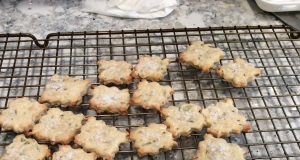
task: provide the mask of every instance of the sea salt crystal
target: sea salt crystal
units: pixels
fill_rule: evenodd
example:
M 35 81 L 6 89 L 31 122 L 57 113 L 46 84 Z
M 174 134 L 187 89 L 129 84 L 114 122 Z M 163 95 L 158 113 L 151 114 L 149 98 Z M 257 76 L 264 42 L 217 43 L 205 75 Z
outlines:
M 158 62 L 154 61 L 150 61 L 152 62 L 141 63 L 143 64 L 142 67 L 144 70 L 152 69 L 153 70 L 157 70 L 158 68 Z
M 106 104 L 110 104 L 112 103 L 116 100 L 120 98 L 120 96 L 117 92 L 116 90 L 111 90 L 109 91 L 104 93 L 99 97 L 103 97 L 101 98 Z
M 105 103 L 109 104 L 113 102 L 113 100 L 110 95 L 105 95 L 104 94 L 103 99 L 105 102 Z
M 231 67 L 231 69 L 235 72 L 237 72 L 241 70 L 241 66 L 236 64 L 232 64 Z

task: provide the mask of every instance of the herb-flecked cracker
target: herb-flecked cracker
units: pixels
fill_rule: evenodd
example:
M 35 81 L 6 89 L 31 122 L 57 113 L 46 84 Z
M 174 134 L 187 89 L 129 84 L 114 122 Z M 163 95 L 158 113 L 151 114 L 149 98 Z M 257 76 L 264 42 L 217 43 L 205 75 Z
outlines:
M 140 106 L 146 109 L 155 109 L 160 112 L 160 108 L 165 105 L 169 102 L 169 98 L 174 92 L 174 90 L 169 86 L 163 86 L 156 82 L 150 82 L 150 84 L 147 80 L 143 79 L 142 81 L 137 84 L 137 88 L 133 93 L 133 95 L 130 101 L 132 105 L 135 105 Z
M 132 78 L 130 74 L 131 74 L 132 70 L 132 64 L 124 61 L 120 61 L 110 60 L 108 61 L 104 60 L 100 60 L 97 62 L 98 66 L 98 71 L 99 75 L 98 77 L 101 83 L 102 82 L 104 84 L 108 84 L 113 83 L 118 85 L 123 84 L 129 84 L 132 82 Z
M 32 129 L 35 124 L 35 122 L 39 120 L 41 116 L 42 115 L 46 113 L 48 107 L 44 104 L 40 104 L 39 102 L 35 101 L 31 101 L 26 97 L 22 97 L 24 98 L 18 98 L 10 102 L 9 101 L 8 108 L 3 110 L 2 111 L 0 117 L 0 124 L 2 128 L 3 129 L 8 130 L 12 130 L 17 133 L 27 132 Z
M 30 138 L 26 138 L 23 134 L 19 134 L 21 135 L 18 135 L 14 138 L 12 143 L 7 146 L 6 145 L 5 152 L 0 159 L 1 160 L 42 160 L 46 158 L 44 157 L 49 157 L 50 155 L 50 151 L 47 145 L 42 145 L 38 144 L 36 140 Z
M 94 153 L 88 153 L 86 152 L 82 149 L 73 149 L 71 146 L 67 145 L 59 145 L 59 149 L 58 151 L 53 153 L 52 158 L 52 160 L 96 160 L 97 158 L 96 154 Z
M 218 138 L 222 136 L 226 137 L 230 136 L 230 133 L 238 134 L 242 132 L 243 131 L 248 133 L 251 129 L 251 125 L 246 122 L 246 118 L 238 113 L 238 108 L 234 107 L 232 99 L 228 98 L 225 98 L 225 102 L 219 102 L 214 105 L 211 105 L 201 111 L 205 119 L 208 133 L 209 133 Z
M 166 130 L 167 126 L 163 124 L 158 124 L 152 123 L 145 127 L 140 127 L 135 130 L 131 130 L 130 133 L 130 139 L 135 142 L 134 143 L 134 147 L 137 148 L 138 154 L 141 157 L 148 154 L 153 155 L 154 155 L 158 154 L 160 149 L 164 150 L 162 151 L 167 151 L 172 149 L 172 147 L 177 146 L 177 142 L 173 140 L 172 134 Z
M 167 108 L 162 108 L 161 113 L 162 117 L 166 118 L 165 119 L 165 123 L 168 127 L 167 131 L 171 132 L 174 138 L 177 138 L 181 136 L 189 136 L 192 130 L 193 131 L 201 131 L 201 130 L 205 123 L 205 121 L 203 115 L 199 112 L 201 112 L 201 107 L 191 103 L 192 104 L 183 104 L 178 107 L 172 106 L 171 106 Z
M 229 62 L 226 66 L 222 66 L 218 69 L 216 69 L 216 74 L 224 78 L 225 81 L 230 82 L 231 82 L 234 87 L 244 87 L 246 86 L 248 82 L 253 81 L 255 78 L 256 77 L 260 75 L 260 69 L 258 68 L 253 67 L 251 64 L 239 58 L 235 58 L 234 60 Z
M 132 72 L 131 76 L 137 79 L 145 79 L 153 81 L 158 81 L 163 79 L 167 72 L 167 67 L 170 63 L 170 60 L 166 58 L 167 59 L 163 59 L 160 57 L 155 55 L 151 56 L 147 55 L 145 55 L 140 58 L 139 57 L 138 63 L 134 68 L 133 72 Z
M 51 104 L 52 105 L 60 105 L 63 107 L 71 106 L 75 107 L 82 103 L 82 96 L 86 95 L 88 89 L 91 85 L 91 83 L 89 79 L 81 80 L 83 79 L 76 78 L 72 78 L 68 76 L 65 76 L 56 74 L 51 77 L 50 82 L 46 85 L 45 90 L 41 95 L 40 102 L 43 103 L 47 102 Z
M 62 111 L 58 108 L 52 108 L 48 110 L 46 115 L 42 116 L 38 124 L 35 125 L 32 130 L 31 134 L 35 136 L 37 140 L 44 140 L 49 141 L 53 144 L 58 143 L 67 144 L 71 141 L 72 141 L 75 136 L 76 132 L 80 130 L 84 116 L 83 114 L 79 114 L 75 115 L 70 111 Z
M 214 48 L 209 44 L 204 44 L 204 42 L 200 41 L 194 41 L 196 42 L 192 42 L 191 45 L 187 47 L 186 51 L 182 52 L 177 59 L 177 60 L 187 66 L 192 66 L 202 71 L 202 73 L 208 73 L 212 70 L 215 65 L 219 63 L 220 59 L 224 57 L 224 52 L 219 48 Z
M 241 148 L 236 144 L 231 143 L 227 143 L 224 139 L 218 138 L 214 138 L 212 135 L 206 134 L 204 136 L 204 141 L 199 142 L 198 146 L 198 150 L 196 154 L 197 155 L 193 157 L 192 160 L 244 160 L 244 154 L 248 152 L 246 151 Z
M 96 110 L 97 113 L 101 113 L 105 111 L 109 112 L 110 113 L 120 113 L 121 115 L 125 115 L 129 112 L 126 110 L 128 110 L 130 99 L 129 89 L 126 89 L 120 90 L 116 87 L 107 87 L 103 85 L 102 85 L 95 87 L 91 92 L 92 97 L 89 101 L 89 107 L 92 109 Z
M 103 158 L 103 160 L 112 160 L 115 156 L 115 155 L 119 150 L 119 145 L 122 144 L 129 142 L 128 136 L 128 132 L 124 131 L 118 131 L 116 127 L 111 126 L 107 126 L 104 121 L 100 120 L 96 120 L 95 117 L 89 117 L 87 120 L 86 124 L 82 126 L 80 134 L 76 135 L 74 142 L 79 145 L 82 146 L 85 151 L 89 152 L 93 152 L 97 154 L 97 156 Z

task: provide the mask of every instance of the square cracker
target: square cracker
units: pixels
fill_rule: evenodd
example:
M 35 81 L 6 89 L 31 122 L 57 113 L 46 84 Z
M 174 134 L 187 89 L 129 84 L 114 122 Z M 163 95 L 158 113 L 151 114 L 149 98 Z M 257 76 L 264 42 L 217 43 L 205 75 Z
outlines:
M 3 129 L 8 130 L 12 130 L 17 133 L 28 132 L 32 129 L 35 124 L 40 118 L 43 114 L 45 114 L 48 108 L 45 104 L 41 104 L 37 101 L 31 101 L 26 97 L 22 97 L 24 98 L 18 98 L 10 102 L 9 101 L 8 108 L 3 110 L 2 111 L 0 117 L 0 124 Z
M 209 44 L 204 44 L 204 42 L 200 41 L 196 41 L 191 43 L 191 45 L 187 47 L 186 51 L 182 52 L 176 60 L 180 62 L 187 66 L 192 66 L 202 71 L 202 73 L 209 73 L 213 68 L 216 64 L 219 64 L 220 59 L 224 57 L 224 52 L 219 48 L 214 48 Z
M 76 135 L 74 142 L 77 144 L 82 146 L 85 151 L 89 152 L 93 152 L 97 154 L 97 156 L 103 158 L 103 160 L 112 160 L 115 156 L 115 155 L 119 150 L 119 145 L 121 144 L 128 143 L 129 141 L 128 137 L 128 133 L 123 131 L 118 131 L 116 127 L 111 126 L 107 126 L 104 121 L 100 120 L 96 120 L 96 118 L 94 117 L 89 117 L 84 125 L 82 126 L 80 134 Z
M 18 135 L 14 138 L 12 143 L 7 146 L 6 146 L 4 155 L 0 158 L 0 160 L 25 160 L 23 159 L 30 160 L 35 160 L 33 159 L 41 160 L 45 158 L 50 156 L 50 151 L 47 145 L 42 145 L 38 144 L 36 140 L 30 138 L 26 138 L 23 134 L 19 134 L 21 135 Z
M 163 86 L 156 82 L 148 82 L 147 80 L 143 79 L 142 81 L 137 84 L 137 88 L 133 93 L 133 95 L 130 101 L 131 104 L 134 105 L 140 106 L 146 109 L 155 109 L 160 112 L 160 108 L 165 105 L 169 102 L 169 99 L 174 92 L 174 90 L 169 86 Z
M 231 143 L 227 143 L 224 139 L 219 138 L 215 138 L 212 136 L 208 134 L 205 134 L 204 137 L 204 141 L 199 142 L 198 146 L 198 150 L 196 154 L 196 156 L 192 157 L 192 160 L 244 160 L 244 154 L 248 152 L 246 151 L 241 148 L 236 144 Z
M 97 62 L 98 66 L 98 71 L 99 75 L 98 77 L 101 83 L 106 84 L 108 84 L 113 83 L 118 85 L 123 84 L 129 84 L 132 82 L 132 78 L 130 74 L 131 74 L 132 70 L 132 64 L 124 61 L 120 61 L 110 60 L 108 61 L 104 60 L 100 60 Z
M 94 153 L 88 153 L 86 152 L 82 149 L 73 149 L 71 146 L 67 145 L 59 145 L 59 149 L 58 151 L 53 153 L 52 158 L 52 160 L 96 160 L 97 158 L 96 154 Z
M 248 63 L 242 59 L 238 58 L 233 59 L 235 60 L 229 62 L 226 66 L 222 66 L 218 69 L 216 69 L 216 74 L 224 78 L 226 82 L 231 82 L 234 87 L 244 87 L 246 86 L 248 82 L 252 81 L 256 78 L 254 77 L 260 76 L 260 69 L 258 68 L 253 67 L 250 63 Z
M 131 75 L 133 78 L 140 79 L 145 79 L 153 81 L 158 81 L 163 79 L 167 72 L 167 67 L 170 63 L 170 60 L 166 58 L 167 59 L 163 59 L 160 57 L 155 55 L 151 56 L 147 55 L 145 55 L 140 58 L 139 57 L 138 63 L 135 67 Z
M 176 106 L 171 106 L 167 108 L 163 108 L 161 111 L 161 115 L 165 118 L 165 122 L 164 122 L 168 127 L 167 131 L 171 132 L 174 138 L 177 138 L 181 136 L 189 136 L 192 131 L 201 131 L 203 126 L 204 126 L 205 122 L 203 115 L 201 113 L 201 107 L 191 103 L 189 104 L 183 104 L 179 106 L 175 107 Z
M 208 127 L 207 132 L 218 138 L 222 136 L 229 137 L 231 133 L 238 134 L 242 132 L 243 131 L 248 133 L 251 129 L 251 125 L 246 122 L 246 118 L 238 113 L 238 108 L 234 107 L 232 99 L 228 98 L 225 98 L 225 102 L 219 102 L 214 105 L 211 105 L 201 111 L 205 119 L 205 125 Z
M 51 77 L 50 82 L 46 85 L 45 90 L 41 95 L 40 102 L 43 103 L 47 102 L 51 104 L 52 105 L 60 105 L 64 107 L 70 106 L 75 107 L 82 103 L 82 96 L 86 95 L 88 89 L 91 85 L 91 83 L 89 79 L 82 80 L 78 78 L 72 78 L 68 76 L 65 76 L 56 74 Z
M 129 112 L 126 110 L 128 110 L 130 99 L 129 89 L 126 89 L 120 90 L 116 87 L 107 87 L 103 85 L 102 85 L 95 87 L 91 92 L 92 97 L 89 101 L 89 108 L 92 109 L 96 110 L 97 113 L 101 113 L 105 111 L 106 111 L 110 113 L 120 113 L 121 115 L 125 115 Z
M 167 126 L 163 124 L 158 124 L 152 123 L 145 127 L 140 127 L 135 130 L 130 131 L 130 139 L 135 142 L 134 143 L 134 147 L 137 148 L 138 154 L 141 157 L 148 154 L 153 155 L 154 155 L 158 154 L 160 149 L 162 149 L 166 151 L 173 149 L 171 148 L 178 145 L 176 141 L 174 141 L 171 133 L 166 130 Z
M 75 135 L 80 129 L 82 125 L 82 121 L 84 120 L 84 116 L 83 114 L 79 114 L 75 115 L 70 111 L 62 111 L 58 108 L 52 108 L 48 110 L 46 115 L 42 116 L 38 124 L 36 124 L 33 128 L 31 133 L 29 133 L 33 135 L 37 138 L 35 139 L 41 140 L 50 141 L 50 143 L 54 144 L 58 143 L 67 144 L 71 141 L 72 141 L 75 136 Z

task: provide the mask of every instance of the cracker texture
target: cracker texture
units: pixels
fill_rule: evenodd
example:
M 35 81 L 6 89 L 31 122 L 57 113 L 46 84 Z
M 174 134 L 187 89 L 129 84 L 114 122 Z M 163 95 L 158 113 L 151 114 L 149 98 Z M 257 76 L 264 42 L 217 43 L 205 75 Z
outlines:
M 12 130 L 17 133 L 29 132 L 29 130 L 31 130 L 35 124 L 35 122 L 39 120 L 41 116 L 42 115 L 46 113 L 48 107 L 44 104 L 40 104 L 39 102 L 35 101 L 31 101 L 26 97 L 22 97 L 24 98 L 18 98 L 10 102 L 9 101 L 8 108 L 3 110 L 2 111 L 0 117 L 0 124 L 3 129 L 8 130 Z
M 96 160 L 97 158 L 96 154 L 94 153 L 88 153 L 81 149 L 73 149 L 71 146 L 67 145 L 59 145 L 59 149 L 58 151 L 53 153 L 52 158 L 52 160 Z
M 70 111 L 61 111 L 60 109 L 56 108 L 53 108 L 49 109 L 46 115 L 42 116 L 39 123 L 34 126 L 32 131 L 31 134 L 35 136 L 37 140 L 44 140 L 48 141 L 52 144 L 58 143 L 67 144 L 71 141 L 72 141 L 75 136 L 76 132 L 80 130 L 84 116 L 83 114 L 79 114 L 75 115 Z
M 154 155 L 158 154 L 160 149 L 164 150 L 162 151 L 167 151 L 172 149 L 172 147 L 177 146 L 177 142 L 173 140 L 172 134 L 166 130 L 167 126 L 163 124 L 158 124 L 152 123 L 147 126 L 149 127 L 140 127 L 135 130 L 131 131 L 130 132 L 130 139 L 135 142 L 134 143 L 134 147 L 138 150 L 138 155 L 141 157 L 148 154 L 153 155 Z
M 107 87 L 103 85 L 102 85 L 95 87 L 91 92 L 92 97 L 89 102 L 89 105 L 90 109 L 94 109 L 97 113 L 101 113 L 106 111 L 110 113 L 118 113 L 122 115 L 126 115 L 128 113 L 127 109 L 128 110 L 130 99 L 129 89 L 126 89 L 120 90 L 116 87 Z
M 133 78 L 140 79 L 146 79 L 152 81 L 158 81 L 163 79 L 167 72 L 167 67 L 170 63 L 170 60 L 166 58 L 167 59 L 163 59 L 160 57 L 155 55 L 151 56 L 147 55 L 145 55 L 140 58 L 139 57 L 138 63 L 134 68 L 134 69 L 131 75 Z
M 222 66 L 218 69 L 216 69 L 216 74 L 224 78 L 225 81 L 230 82 L 231 82 L 234 87 L 244 87 L 246 86 L 248 82 L 252 81 L 256 78 L 254 77 L 260 76 L 261 73 L 259 68 L 256 68 L 254 67 L 249 63 L 239 58 L 235 58 L 234 60 L 229 62 L 226 66 Z
M 244 160 L 244 154 L 248 152 L 246 151 L 241 148 L 236 144 L 231 143 L 227 143 L 224 139 L 219 138 L 215 138 L 212 136 L 208 134 L 205 134 L 204 137 L 204 141 L 199 142 L 198 146 L 198 150 L 196 154 L 197 155 L 193 157 L 192 160 Z
M 201 112 L 201 107 L 191 103 L 192 104 L 183 104 L 177 107 L 173 106 L 171 106 L 167 108 L 163 108 L 161 111 L 161 115 L 165 118 L 165 124 L 166 124 L 168 128 L 167 130 L 172 133 L 173 137 L 177 138 L 181 136 L 189 136 L 192 130 L 193 131 L 201 131 L 203 126 L 204 126 L 205 121 L 203 115 L 199 112 Z
M 1 158 L 0 156 L 0 160 L 42 160 L 46 157 L 49 157 L 50 155 L 50 151 L 47 145 L 42 145 L 38 144 L 36 140 L 30 138 L 26 138 L 23 134 L 19 134 L 21 135 L 18 135 L 14 138 L 12 143 L 7 146 L 6 145 L 4 156 L 3 154 Z
M 213 48 L 210 44 L 206 44 L 205 45 L 203 41 L 196 41 L 191 43 L 191 45 L 187 47 L 186 51 L 182 52 L 178 58 L 176 60 L 180 62 L 187 66 L 192 66 L 202 71 L 202 73 L 208 73 L 212 70 L 215 65 L 219 64 L 220 59 L 224 57 L 224 52 L 219 48 Z
M 88 89 L 91 85 L 91 83 L 89 79 L 82 80 L 78 78 L 72 78 L 68 76 L 60 75 L 56 74 L 51 77 L 50 82 L 46 85 L 45 90 L 41 95 L 40 102 L 43 103 L 47 102 L 51 104 L 52 105 L 60 105 L 64 107 L 70 106 L 75 107 L 82 103 L 82 96 L 86 95 Z
M 234 107 L 232 99 L 228 98 L 225 98 L 225 102 L 219 102 L 214 105 L 209 106 L 201 111 L 205 119 L 207 128 L 208 126 L 207 132 L 218 138 L 223 136 L 227 137 L 230 136 L 230 133 L 238 134 L 242 132 L 243 131 L 248 133 L 251 129 L 251 125 L 246 122 L 246 118 L 238 113 L 238 108 Z
M 146 109 L 155 109 L 160 112 L 160 108 L 165 105 L 169 102 L 169 98 L 174 92 L 174 90 L 169 86 L 163 86 L 156 82 L 150 82 L 150 84 L 147 80 L 143 79 L 142 81 L 137 84 L 137 88 L 133 93 L 133 95 L 130 101 L 131 104 L 134 105 L 140 106 Z
M 124 144 L 129 142 L 128 136 L 128 132 L 124 131 L 118 131 L 116 127 L 111 126 L 107 126 L 104 121 L 100 120 L 96 120 L 95 117 L 89 117 L 87 120 L 86 124 L 83 125 L 81 129 L 81 133 L 77 135 L 76 136 L 74 142 L 77 144 L 82 146 L 85 151 L 89 152 L 93 152 L 97 154 L 97 156 L 103 158 L 103 160 L 112 160 L 115 156 L 115 155 L 119 150 L 119 146 L 120 144 Z
M 98 71 L 99 75 L 98 77 L 101 83 L 105 84 L 109 84 L 111 83 L 119 85 L 124 84 L 129 84 L 132 82 L 132 78 L 130 74 L 131 74 L 132 70 L 132 64 L 124 61 L 120 61 L 110 60 L 108 61 L 104 60 L 100 60 L 97 62 L 98 66 Z

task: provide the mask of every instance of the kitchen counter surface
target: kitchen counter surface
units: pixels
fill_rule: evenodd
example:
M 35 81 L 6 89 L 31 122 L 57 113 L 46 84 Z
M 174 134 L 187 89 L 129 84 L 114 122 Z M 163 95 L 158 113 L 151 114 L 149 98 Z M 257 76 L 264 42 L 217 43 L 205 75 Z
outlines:
M 178 0 L 178 7 L 169 15 L 167 17 L 155 19 L 127 19 L 123 18 L 109 17 L 92 13 L 86 13 L 81 11 L 82 0 L 57 0 L 53 1 L 49 0 L 9 0 L 0 2 L 0 14 L 2 15 L 0 18 L 0 33 L 14 33 L 25 32 L 34 34 L 38 38 L 45 38 L 48 33 L 54 32 L 77 31 L 115 30 L 138 29 L 176 28 L 191 27 L 225 26 L 258 25 L 278 25 L 283 24 L 271 14 L 260 10 L 253 0 L 232 0 L 220 1 L 200 0 L 202 1 L 190 0 L 186 1 L 182 0 Z

